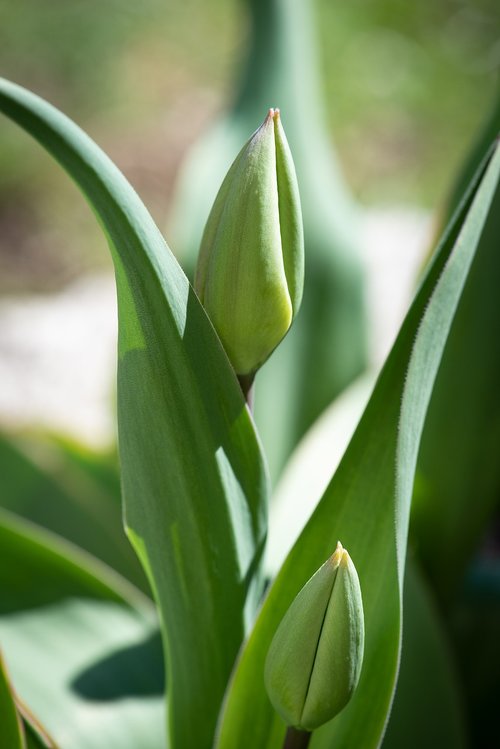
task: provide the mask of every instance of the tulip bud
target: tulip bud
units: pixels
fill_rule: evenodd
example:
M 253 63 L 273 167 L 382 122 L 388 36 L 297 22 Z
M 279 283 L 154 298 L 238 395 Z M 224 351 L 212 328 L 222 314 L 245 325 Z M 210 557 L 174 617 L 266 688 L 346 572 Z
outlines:
M 195 279 L 195 289 L 213 324 L 238 375 L 252 374 L 261 366 L 286 334 L 299 307 L 302 295 L 304 268 L 303 235 L 300 203 L 294 165 L 277 109 L 270 109 L 265 121 L 244 146 L 229 170 L 216 197 L 203 234 Z
M 277 629 L 268 652 L 265 668 L 265 685 L 272 704 L 288 725 L 303 730 L 311 731 L 336 716 L 348 702 L 358 682 L 362 664 L 364 643 L 364 625 L 362 601 L 358 575 L 348 554 L 339 542 L 335 552 L 304 586 L 293 601 Z

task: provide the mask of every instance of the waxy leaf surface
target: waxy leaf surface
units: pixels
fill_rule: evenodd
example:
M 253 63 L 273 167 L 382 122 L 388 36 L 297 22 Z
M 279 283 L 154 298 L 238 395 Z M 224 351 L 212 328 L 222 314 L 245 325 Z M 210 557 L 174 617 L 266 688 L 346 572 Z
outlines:
M 259 589 L 259 569 L 265 537 L 267 478 L 253 425 L 229 362 L 201 305 L 141 200 L 111 161 L 73 122 L 35 95 L 4 80 L 0 84 L 0 109 L 34 136 L 69 172 L 93 207 L 108 238 L 115 263 L 119 317 L 118 414 L 123 497 L 127 530 L 146 570 L 160 609 L 168 667 L 169 730 L 175 749 L 210 746 L 223 693 L 249 619 L 253 616 Z
M 311 742 L 312 749 L 366 749 L 379 746 L 389 712 L 396 680 L 400 649 L 402 594 L 409 516 L 419 443 L 432 390 L 463 288 L 477 252 L 481 253 L 481 240 L 499 188 L 500 152 L 498 147 L 461 204 L 439 247 L 380 375 L 360 423 L 330 484 L 271 587 L 254 629 L 242 653 L 229 690 L 219 728 L 218 748 L 226 749 L 243 744 L 251 736 L 255 745 L 270 749 L 280 747 L 286 727 L 273 710 L 263 687 L 264 662 L 270 642 L 281 619 L 299 589 L 332 551 L 340 538 L 355 560 L 361 585 L 365 615 L 365 657 L 359 685 L 350 703 L 338 717 L 315 732 Z

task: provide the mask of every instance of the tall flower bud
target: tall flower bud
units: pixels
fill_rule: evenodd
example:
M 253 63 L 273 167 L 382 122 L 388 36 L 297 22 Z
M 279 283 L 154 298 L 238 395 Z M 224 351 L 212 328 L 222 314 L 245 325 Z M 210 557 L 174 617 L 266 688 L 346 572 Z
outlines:
M 213 324 L 238 375 L 251 375 L 261 366 L 286 334 L 299 307 L 302 295 L 304 270 L 303 230 L 298 189 L 293 161 L 277 109 L 270 109 L 265 121 L 244 146 L 226 175 L 210 213 L 202 239 L 195 280 L 195 289 Z
M 330 720 L 341 711 L 350 699 L 359 679 L 364 650 L 364 618 L 358 575 L 348 553 L 339 542 L 335 552 L 305 585 L 295 598 L 278 627 L 269 649 L 265 667 L 265 684 L 272 704 L 288 725 L 304 730 L 311 731 Z

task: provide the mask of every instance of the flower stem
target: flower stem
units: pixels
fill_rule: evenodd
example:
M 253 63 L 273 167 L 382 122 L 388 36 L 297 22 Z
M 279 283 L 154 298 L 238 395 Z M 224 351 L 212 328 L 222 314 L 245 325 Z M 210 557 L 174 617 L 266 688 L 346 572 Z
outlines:
M 303 731 L 290 726 L 288 728 L 283 746 L 283 749 L 307 749 L 312 733 L 308 731 Z

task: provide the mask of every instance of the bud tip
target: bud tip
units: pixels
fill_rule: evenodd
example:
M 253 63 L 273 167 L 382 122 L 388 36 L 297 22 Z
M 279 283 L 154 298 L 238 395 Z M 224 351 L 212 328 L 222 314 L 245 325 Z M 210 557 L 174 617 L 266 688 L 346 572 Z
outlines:
M 349 559 L 349 555 L 346 549 L 342 545 L 340 541 L 338 541 L 337 546 L 334 552 L 330 558 L 331 563 L 334 567 L 338 567 L 342 565 L 343 567 L 347 567 Z
M 279 119 L 280 115 L 280 109 L 278 108 L 270 108 L 266 119 L 269 120 L 273 119 L 276 123 Z

